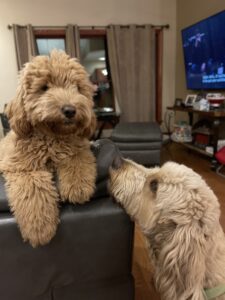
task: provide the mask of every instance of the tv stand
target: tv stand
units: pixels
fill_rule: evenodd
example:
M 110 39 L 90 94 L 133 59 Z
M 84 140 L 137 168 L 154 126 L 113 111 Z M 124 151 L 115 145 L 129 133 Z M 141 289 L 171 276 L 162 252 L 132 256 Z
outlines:
M 195 110 L 189 107 L 186 107 L 175 106 L 171 107 L 167 107 L 168 110 L 177 111 L 181 112 L 188 113 L 189 117 L 189 125 L 193 126 L 193 114 L 197 114 L 208 119 L 212 119 L 213 131 L 212 139 L 213 149 L 213 154 L 211 154 L 197 147 L 190 143 L 184 143 L 184 146 L 201 153 L 211 157 L 215 160 L 214 155 L 217 151 L 217 144 L 219 137 L 219 125 L 225 121 L 225 109 L 221 110 L 217 110 L 203 111 Z

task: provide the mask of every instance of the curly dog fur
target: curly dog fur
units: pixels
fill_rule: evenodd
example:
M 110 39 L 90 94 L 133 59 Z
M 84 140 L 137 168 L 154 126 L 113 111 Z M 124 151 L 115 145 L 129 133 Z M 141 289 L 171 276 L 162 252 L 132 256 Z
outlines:
M 201 177 L 188 167 L 171 162 L 167 163 L 160 168 L 146 168 L 128 160 L 124 160 L 111 170 L 110 189 L 117 201 L 123 205 L 129 215 L 138 222 L 145 235 L 149 248 L 149 253 L 155 267 L 154 277 L 156 287 L 164 300 L 204 300 L 203 288 L 211 288 L 225 283 L 225 244 L 224 233 L 219 222 L 220 214 L 220 208 L 217 198 Z M 215 299 L 225 299 L 225 294 Z
M 12 130 L 0 143 L 0 169 L 6 181 L 6 187 L 10 205 L 20 229 L 23 239 L 29 241 L 34 246 L 47 244 L 55 234 L 59 220 L 58 200 L 67 201 L 74 203 L 83 203 L 89 200 L 95 189 L 96 168 L 95 159 L 90 150 L 89 140 L 95 129 L 96 121 L 93 109 L 93 102 L 92 98 L 93 88 L 83 67 L 75 60 L 70 58 L 64 52 L 55 50 L 49 56 L 38 56 L 25 66 L 21 73 L 16 96 L 8 105 L 6 111 Z M 53 174 L 57 174 L 58 184 L 56 189 L 53 178 Z

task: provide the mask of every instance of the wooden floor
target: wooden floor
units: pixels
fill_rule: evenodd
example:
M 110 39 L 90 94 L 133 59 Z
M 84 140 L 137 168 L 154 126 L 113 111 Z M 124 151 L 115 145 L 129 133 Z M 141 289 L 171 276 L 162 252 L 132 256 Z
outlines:
M 170 160 L 187 165 L 193 169 L 203 177 L 214 192 L 217 196 L 221 205 L 221 223 L 225 231 L 225 178 L 223 178 L 210 169 L 210 160 L 207 158 L 195 152 L 191 152 L 185 148 L 181 145 L 177 144 L 172 144 L 162 149 L 162 162 Z M 152 280 L 152 270 L 147 251 L 145 244 L 145 240 L 142 234 L 136 225 L 135 234 L 134 250 L 133 263 L 133 274 L 135 281 L 135 300 L 160 300 L 159 296 L 156 292 L 153 285 Z

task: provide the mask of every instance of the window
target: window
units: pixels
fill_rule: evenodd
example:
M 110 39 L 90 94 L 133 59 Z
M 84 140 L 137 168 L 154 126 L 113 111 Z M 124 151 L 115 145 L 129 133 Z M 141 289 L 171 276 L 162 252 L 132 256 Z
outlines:
M 51 29 L 47 30 L 42 29 L 44 30 L 35 30 L 35 35 L 37 47 L 38 54 L 41 55 L 49 55 L 50 52 L 54 49 L 58 49 L 66 51 L 65 50 L 65 30 L 58 30 L 54 29 L 50 30 Z
M 65 51 L 65 43 L 64 39 L 56 38 L 38 38 L 36 39 L 38 51 L 39 56 L 40 55 L 49 55 L 50 52 L 54 49 L 60 49 Z
M 94 99 L 95 105 L 97 107 L 107 111 L 113 111 L 114 109 L 113 91 L 109 65 L 108 60 L 107 49 L 106 32 L 103 30 L 81 30 L 80 35 L 80 44 L 81 62 L 87 71 L 90 76 L 90 79 L 96 88 Z

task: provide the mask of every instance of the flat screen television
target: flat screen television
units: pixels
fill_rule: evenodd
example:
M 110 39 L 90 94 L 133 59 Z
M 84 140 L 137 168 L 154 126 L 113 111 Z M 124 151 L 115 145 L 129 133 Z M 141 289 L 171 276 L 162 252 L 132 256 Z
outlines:
M 225 89 L 225 10 L 219 13 L 203 20 L 182 30 L 182 39 L 184 55 L 187 88 L 193 90 Z

